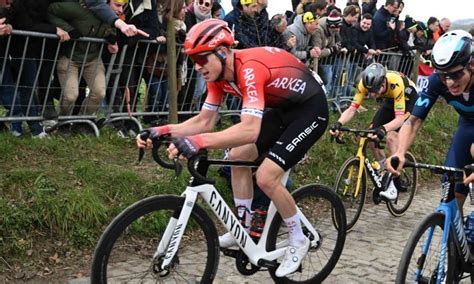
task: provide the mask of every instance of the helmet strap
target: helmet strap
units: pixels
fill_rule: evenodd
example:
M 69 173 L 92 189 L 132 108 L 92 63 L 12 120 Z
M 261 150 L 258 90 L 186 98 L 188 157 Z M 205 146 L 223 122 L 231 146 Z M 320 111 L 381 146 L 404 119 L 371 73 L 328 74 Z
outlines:
M 224 75 L 226 66 L 226 61 L 228 52 L 228 48 L 225 46 L 219 46 L 214 50 L 214 54 L 217 56 L 221 63 L 221 72 L 217 80 L 219 80 L 219 81 L 224 79 Z

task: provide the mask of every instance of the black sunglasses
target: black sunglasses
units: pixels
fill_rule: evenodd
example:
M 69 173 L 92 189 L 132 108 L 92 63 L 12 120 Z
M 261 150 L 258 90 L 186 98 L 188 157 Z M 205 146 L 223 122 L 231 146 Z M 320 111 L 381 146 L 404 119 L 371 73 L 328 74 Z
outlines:
M 465 67 L 461 69 L 453 72 L 443 72 L 437 71 L 437 73 L 441 81 L 445 82 L 450 79 L 451 80 L 456 81 L 460 79 L 465 75 L 464 70 L 466 69 Z
M 206 6 L 204 7 L 209 8 L 211 7 L 211 3 L 209 2 L 207 2 L 203 0 L 199 0 L 198 3 L 200 6 Z

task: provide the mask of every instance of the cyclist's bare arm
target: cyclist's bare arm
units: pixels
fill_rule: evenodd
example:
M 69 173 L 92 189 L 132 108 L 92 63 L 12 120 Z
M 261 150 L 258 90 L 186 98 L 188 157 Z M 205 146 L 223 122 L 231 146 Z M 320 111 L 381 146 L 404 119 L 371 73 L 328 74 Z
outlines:
M 395 119 L 384 125 L 384 129 L 385 128 L 387 132 L 396 130 L 402 126 L 404 121 L 405 121 L 405 115 L 403 114 L 401 115 L 396 115 Z
M 350 121 L 354 116 L 357 110 L 357 108 L 351 105 L 350 107 L 343 112 L 338 120 L 338 122 L 339 122 L 343 125 Z M 339 135 L 339 131 L 335 130 L 337 131 L 330 130 L 330 134 L 333 135 Z
M 250 115 L 243 115 L 241 118 L 241 122 L 230 127 L 222 131 L 216 132 L 209 132 L 200 134 L 201 147 L 208 149 L 222 149 L 235 147 L 253 143 L 255 143 L 259 135 L 261 124 L 261 118 Z M 170 144 L 168 151 L 170 157 L 175 157 L 178 153 L 178 151 L 174 144 Z M 182 127 L 181 123 L 180 125 L 176 125 L 173 127 Z M 191 127 L 191 124 L 187 125 Z
M 203 144 L 204 148 L 213 149 L 221 149 L 234 147 L 248 144 L 255 143 L 257 139 L 260 132 L 261 122 L 262 122 L 261 118 L 251 115 L 241 115 L 241 122 L 230 127 L 222 131 L 210 133 L 203 133 L 201 136 L 203 140 Z
M 202 109 L 199 114 L 181 123 L 177 124 L 169 124 L 169 133 L 174 137 L 178 137 L 189 136 L 193 135 L 212 131 L 219 118 L 218 112 Z
M 387 159 L 385 163 L 385 168 L 396 175 L 399 175 L 405 161 L 404 157 L 406 153 L 415 140 L 418 131 L 421 127 L 423 123 L 423 120 L 415 116 L 411 115 L 409 119 L 404 123 L 400 130 L 399 135 L 399 143 L 398 148 L 395 154 Z M 399 157 L 400 161 L 399 165 L 397 169 L 393 169 L 391 165 L 391 158 L 394 156 Z

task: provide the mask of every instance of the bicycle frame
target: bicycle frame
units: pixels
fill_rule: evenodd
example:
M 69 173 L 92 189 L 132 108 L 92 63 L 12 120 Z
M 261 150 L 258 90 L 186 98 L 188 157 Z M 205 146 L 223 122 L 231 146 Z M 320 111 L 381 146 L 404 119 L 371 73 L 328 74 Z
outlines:
M 373 168 L 369 159 L 365 155 L 367 144 L 367 139 L 369 138 L 364 137 L 360 137 L 358 148 L 356 155 L 359 159 L 359 169 L 357 179 L 356 188 L 354 196 L 358 196 L 362 180 L 363 170 L 361 169 L 365 168 L 369 174 L 370 177 L 373 183 L 378 189 L 382 189 L 383 185 L 382 180 L 383 182 L 383 177 L 379 175 L 378 171 Z M 351 178 L 353 173 L 352 172 L 352 168 L 349 173 L 349 178 Z M 348 192 L 344 192 L 345 195 Z
M 457 200 L 454 198 L 454 194 L 450 194 L 450 192 L 454 192 L 454 181 L 450 181 L 442 184 L 442 199 L 435 211 L 444 214 L 445 218 L 441 246 L 440 260 L 438 266 L 438 276 L 437 283 L 441 283 L 441 279 L 445 279 L 445 262 L 449 235 L 452 230 L 456 246 L 462 257 L 464 263 L 472 263 L 474 260 L 473 256 L 470 251 L 465 234 L 461 213 L 459 209 Z M 431 242 L 432 236 L 433 238 L 434 227 L 431 227 L 426 238 L 423 248 L 423 255 L 427 255 Z M 419 279 L 421 271 L 417 267 L 416 275 L 416 279 Z
M 252 264 L 257 265 L 260 259 L 264 259 L 270 261 L 274 260 L 284 255 L 286 247 L 288 244 L 287 240 L 278 243 L 276 251 L 267 252 L 266 247 L 268 232 L 273 219 L 277 211 L 272 201 L 267 212 L 267 219 L 263 230 L 262 235 L 257 244 L 252 239 L 214 186 L 210 184 L 203 184 L 196 186 L 188 186 L 181 196 L 185 197 L 184 205 L 178 218 L 172 217 L 169 222 L 154 256 L 165 255 L 161 268 L 164 269 L 170 264 L 177 251 L 182 237 L 193 208 L 199 195 L 204 199 L 220 221 L 233 236 L 237 241 L 238 245 L 247 256 Z M 319 242 L 319 235 L 315 229 L 297 207 L 297 211 L 303 224 L 315 237 L 311 244 L 312 247 Z M 287 171 L 281 181 L 286 181 L 289 175 L 289 171 Z

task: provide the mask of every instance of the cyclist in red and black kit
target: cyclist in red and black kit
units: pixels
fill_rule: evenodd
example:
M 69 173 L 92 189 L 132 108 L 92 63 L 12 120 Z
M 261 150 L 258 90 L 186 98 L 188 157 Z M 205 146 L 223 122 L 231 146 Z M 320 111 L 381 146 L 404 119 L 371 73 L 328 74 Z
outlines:
M 153 136 L 169 134 L 177 140 L 167 149 L 172 157 L 180 152 L 186 157 L 190 157 L 203 148 L 212 149 L 232 148 L 228 158 L 236 160 L 255 160 L 261 155 L 265 156 L 256 173 L 257 184 L 268 197 L 273 201 L 289 230 L 289 246 L 281 263 L 276 272 L 277 277 L 282 277 L 297 270 L 310 245 L 309 240 L 303 233 L 294 200 L 281 182 L 283 174 L 298 162 L 318 139 L 323 135 L 328 123 L 328 110 L 325 92 L 319 79 L 305 65 L 292 55 L 284 50 L 272 47 L 262 47 L 240 50 L 231 50 L 234 40 L 232 33 L 225 22 L 213 18 L 195 25 L 188 33 L 184 46 L 186 54 L 194 61 L 196 70 L 201 73 L 207 82 L 208 94 L 200 114 L 180 124 L 172 124 L 149 129 Z M 247 168 L 232 168 L 232 185 L 237 213 L 246 227 L 250 226 L 253 189 L 251 170 Z M 242 101 L 241 122 L 222 131 L 211 132 L 219 118 L 219 109 L 225 93 L 240 97 Z M 221 247 L 228 247 L 236 244 L 231 236 L 226 234 L 219 238 Z M 151 140 L 143 141 L 137 135 L 137 146 L 142 147 L 151 147 Z

